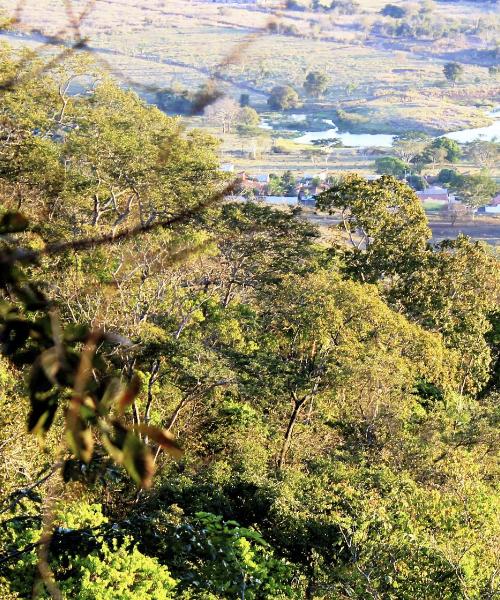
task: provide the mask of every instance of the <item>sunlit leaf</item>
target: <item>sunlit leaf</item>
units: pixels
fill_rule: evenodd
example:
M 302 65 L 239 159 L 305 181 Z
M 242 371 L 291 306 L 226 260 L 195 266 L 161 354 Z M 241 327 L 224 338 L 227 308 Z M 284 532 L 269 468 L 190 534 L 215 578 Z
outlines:
M 57 350 L 54 346 L 44 351 L 40 356 L 40 361 L 43 369 L 47 377 L 52 383 L 56 383 L 56 376 L 59 370 L 60 366 L 60 358 Z
M 83 419 L 78 417 L 72 421 L 67 430 L 66 433 L 68 444 L 74 455 L 78 458 L 87 463 L 91 461 L 94 445 L 92 432 L 86 421 Z
M 184 453 L 176 441 L 174 437 L 169 431 L 159 428 L 142 424 L 134 426 L 134 430 L 138 431 L 147 436 L 176 459 L 180 459 Z
M 134 375 L 131 380 L 129 384 L 123 391 L 117 400 L 118 408 L 119 413 L 123 413 L 129 405 L 133 403 L 139 392 L 141 387 L 141 382 L 138 376 Z
M 123 465 L 134 481 L 141 487 L 147 488 L 151 486 L 154 470 L 154 463 L 152 455 L 150 451 L 134 433 L 129 432 L 126 437 L 123 449 Z

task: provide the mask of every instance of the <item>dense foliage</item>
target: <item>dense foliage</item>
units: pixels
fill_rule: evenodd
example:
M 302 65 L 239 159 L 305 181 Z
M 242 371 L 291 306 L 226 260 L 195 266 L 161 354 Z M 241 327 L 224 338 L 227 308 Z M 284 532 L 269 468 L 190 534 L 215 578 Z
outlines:
M 492 249 L 463 237 L 432 247 L 425 215 L 413 191 L 389 175 L 371 183 L 355 175 L 345 176 L 318 198 L 318 206 L 340 216 L 339 243 L 323 240 L 314 227 L 294 214 L 251 203 L 218 202 L 227 182 L 217 168 L 216 141 L 198 132 L 183 132 L 182 125 L 101 77 L 78 94 L 67 96 L 67 83 L 78 71 L 93 75 L 79 60 L 41 72 L 29 56 L 20 64 L 5 47 L 0 58 L 3 81 L 16 76 L 16 86 L 5 85 L 1 99 L 0 199 L 2 224 L 0 256 L 10 275 L 2 280 L 0 386 L 0 598 L 56 597 L 71 599 L 225 599 L 346 598 L 455 600 L 496 598 L 498 566 L 499 266 Z M 67 421 L 78 385 L 70 375 L 95 331 L 100 331 L 86 394 L 79 390 L 85 424 L 84 447 L 74 443 Z M 123 447 L 108 442 L 134 431 L 132 457 L 149 455 L 157 470 L 150 489 L 138 489 L 143 462 L 123 460 Z M 49 382 L 34 399 L 44 408 L 29 424 L 42 432 L 47 404 L 52 425 L 40 441 L 26 431 L 25 422 L 34 405 L 32 381 L 37 372 Z M 122 434 L 112 438 L 96 414 L 109 376 L 122 391 L 118 402 L 107 405 L 106 419 Z M 46 359 L 42 366 L 18 352 L 39 350 L 41 345 L 67 350 L 68 364 Z M 173 434 L 184 449 L 178 462 L 159 449 L 170 446 Z M 58 406 L 50 404 L 56 381 Z M 9 318 L 30 326 L 9 326 Z

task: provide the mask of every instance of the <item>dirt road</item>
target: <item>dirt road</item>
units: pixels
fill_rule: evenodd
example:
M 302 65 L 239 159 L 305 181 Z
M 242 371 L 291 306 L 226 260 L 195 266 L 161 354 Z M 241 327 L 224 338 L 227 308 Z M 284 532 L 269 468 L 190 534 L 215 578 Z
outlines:
M 479 219 L 465 223 L 457 223 L 453 226 L 450 222 L 433 220 L 428 222 L 433 234 L 432 240 L 436 242 L 446 239 L 456 238 L 461 233 L 465 234 L 473 239 L 487 242 L 495 246 L 500 246 L 500 218 L 495 220 L 489 218 L 487 221 Z M 327 227 L 338 224 L 340 221 L 334 217 L 318 214 L 311 213 L 303 215 L 309 220 L 319 226 Z

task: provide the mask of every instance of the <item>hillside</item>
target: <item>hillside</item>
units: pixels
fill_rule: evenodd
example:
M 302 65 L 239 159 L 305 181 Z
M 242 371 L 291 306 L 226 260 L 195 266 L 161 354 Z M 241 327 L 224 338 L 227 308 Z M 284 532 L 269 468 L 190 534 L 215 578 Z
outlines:
M 500 294 L 498 160 L 500 145 L 493 139 L 459 140 L 435 134 L 466 119 L 486 123 L 486 100 L 478 101 L 480 87 L 494 97 L 496 70 L 488 70 L 493 3 L 448 2 L 361 7 L 344 0 L 332 7 L 291 3 L 287 12 L 266 4 L 174 3 L 139 8 L 123 3 L 28 2 L 18 5 L 17 18 L 4 23 L 0 48 L 0 600 L 497 600 L 499 592 L 500 549 Z M 424 27 L 429 11 L 482 31 L 474 66 L 437 57 L 437 45 L 418 38 L 410 49 L 408 26 Z M 395 93 L 416 99 L 418 116 L 405 99 L 400 112 L 388 108 Z M 453 49 L 469 57 L 475 33 L 465 32 Z M 389 20 L 409 19 L 397 41 L 387 34 Z M 417 70 L 429 85 L 413 89 Z M 308 70 L 327 60 L 329 73 Z M 310 20 L 326 25 L 311 36 Z M 362 20 L 367 18 L 366 36 L 358 43 Z M 395 14 L 378 24 L 381 9 Z M 349 68 L 361 83 L 349 86 Z M 403 127 L 396 137 L 383 127 Z M 157 60 L 160 45 L 169 64 Z M 294 80 L 297 90 L 279 84 Z
M 272 3 L 254 2 L 227 5 L 193 0 L 144 3 L 100 0 L 82 22 L 81 33 L 121 80 L 140 90 L 141 86 L 195 90 L 211 76 L 218 77 L 221 90 L 238 99 L 241 93 L 249 93 L 251 102 L 262 110 L 271 88 L 278 84 L 289 84 L 301 91 L 307 71 L 322 70 L 329 76 L 328 88 L 320 102 L 308 100 L 308 111 L 331 113 L 338 107 L 369 118 L 365 126 L 358 126 L 359 131 L 396 133 L 401 130 L 418 128 L 434 133 L 485 125 L 490 122 L 485 112 L 499 100 L 498 77 L 489 76 L 488 67 L 499 63 L 495 51 L 499 30 L 496 2 L 432 2 L 402 20 L 380 15 L 385 2 L 375 0 L 354 6 L 352 15 L 340 9 L 326 11 L 286 10 Z M 68 26 L 67 16 L 57 0 L 27 1 L 22 12 L 22 29 L 53 35 Z M 443 63 L 454 59 L 466 67 L 458 85 L 447 85 L 442 72 Z M 4 2 L 5 10 L 14 11 L 14 0 Z M 414 32 L 404 30 L 404 22 L 416 28 Z M 76 2 L 74 7 L 84 7 L 84 2 Z M 392 30 L 397 26 L 403 30 L 399 33 Z

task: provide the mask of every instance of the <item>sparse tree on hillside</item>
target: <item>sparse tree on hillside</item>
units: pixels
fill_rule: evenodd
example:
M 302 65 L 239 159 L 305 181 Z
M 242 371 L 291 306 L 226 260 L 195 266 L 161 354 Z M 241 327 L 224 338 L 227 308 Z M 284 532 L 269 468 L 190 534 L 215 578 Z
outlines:
M 339 14 L 344 15 L 352 15 L 357 13 L 360 7 L 359 3 L 353 0 L 332 0 L 330 7 L 331 10 L 335 11 Z
M 476 165 L 482 168 L 490 168 L 496 164 L 500 156 L 500 143 L 484 140 L 476 140 L 467 145 L 467 155 Z
M 276 86 L 272 89 L 267 102 L 271 109 L 276 110 L 287 110 L 299 107 L 301 104 L 298 93 L 290 86 L 286 85 L 284 86 Z
M 307 94 L 315 98 L 321 97 L 325 92 L 328 86 L 328 78 L 324 72 L 318 71 L 312 71 L 307 74 L 306 79 L 303 86 Z
M 394 4 L 386 4 L 381 11 L 381 15 L 391 17 L 397 19 L 401 19 L 406 16 L 407 12 L 405 8 Z
M 443 72 L 447 80 L 453 83 L 456 83 L 463 73 L 464 70 L 462 65 L 458 63 L 454 62 L 450 62 L 445 64 L 443 68 Z
M 432 164 L 434 168 L 435 167 L 440 164 L 446 161 L 447 154 L 447 150 L 443 147 L 439 146 L 439 147 L 432 147 L 428 148 L 422 156 L 424 162 Z
M 422 154 L 430 142 L 430 139 L 428 135 L 422 132 L 414 131 L 410 131 L 395 138 L 394 140 L 393 147 L 397 156 L 407 163 L 413 162 L 418 156 Z
M 232 99 L 228 97 L 224 97 L 219 99 L 212 104 L 206 107 L 204 113 L 208 120 L 219 123 L 223 133 L 230 133 L 233 124 L 237 118 L 240 112 L 240 105 Z

